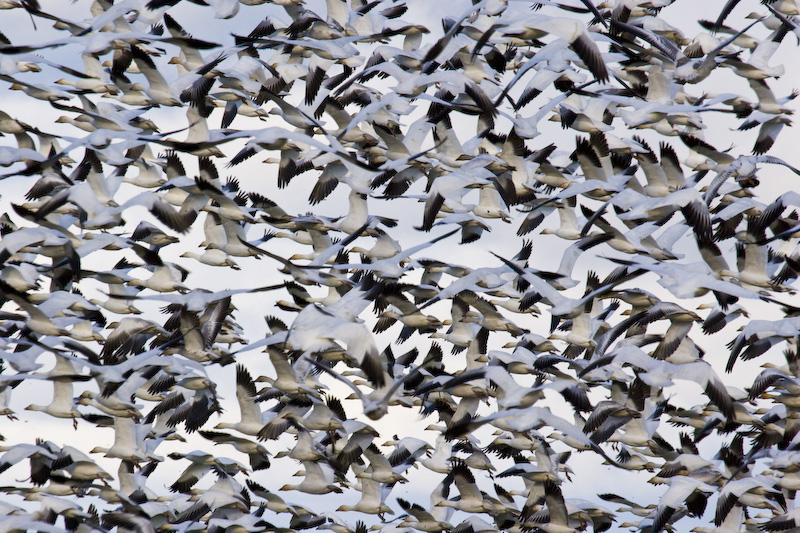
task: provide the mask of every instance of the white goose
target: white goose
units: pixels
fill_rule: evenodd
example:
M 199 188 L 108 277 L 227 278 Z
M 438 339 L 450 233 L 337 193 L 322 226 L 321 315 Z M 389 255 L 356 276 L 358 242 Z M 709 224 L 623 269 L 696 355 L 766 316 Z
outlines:
M 236 375 L 236 396 L 240 412 L 240 420 L 234 423 L 228 422 L 220 422 L 214 428 L 221 429 L 233 429 L 247 435 L 256 436 L 260 432 L 264 425 L 260 408 L 256 402 L 256 398 L 257 392 L 252 378 L 244 366 L 237 364 Z
M 334 478 L 334 472 L 332 467 L 326 463 L 322 463 L 313 461 L 303 461 L 303 481 L 299 484 L 285 484 L 279 490 L 296 490 L 311 494 L 318 494 L 341 493 L 344 491 L 338 486 L 333 484 Z

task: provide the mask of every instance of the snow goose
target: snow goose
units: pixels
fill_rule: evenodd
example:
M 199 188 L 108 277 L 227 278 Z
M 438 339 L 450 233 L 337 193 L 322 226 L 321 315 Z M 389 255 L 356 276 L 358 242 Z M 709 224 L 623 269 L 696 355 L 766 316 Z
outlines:
M 88 299 L 90 302 L 116 314 L 141 314 L 141 311 L 133 305 L 136 295 L 141 289 L 126 286 L 120 282 L 118 283 L 109 283 L 107 291 L 108 298 L 104 301 L 93 298 Z
M 609 107 L 613 105 L 612 100 L 606 97 L 601 98 L 593 94 L 589 97 L 582 98 L 574 93 L 558 106 L 558 115 L 552 115 L 553 120 L 559 120 L 563 129 L 570 128 L 574 130 L 586 133 L 593 133 L 610 131 L 614 128 L 607 123 L 613 114 Z
M 238 451 L 248 455 L 251 467 L 255 471 L 269 468 L 270 464 L 268 451 L 261 445 L 248 439 L 233 436 L 226 433 L 214 431 L 201 431 L 198 433 L 205 438 L 218 444 L 230 444 Z
M 278 127 L 270 127 L 258 130 L 244 130 L 232 132 L 227 132 L 217 140 L 211 139 L 214 145 L 243 138 L 250 137 L 250 141 L 230 161 L 229 166 L 236 165 L 253 156 L 261 150 L 297 150 L 303 148 L 320 150 L 317 154 L 331 154 L 340 158 L 344 164 L 349 163 L 365 170 L 372 171 L 377 170 L 373 167 L 366 165 L 348 152 L 337 139 L 329 134 L 324 135 L 330 144 L 323 143 L 301 132 L 288 130 Z
M 400 244 L 381 228 L 369 228 L 367 233 L 376 238 L 375 244 L 368 250 L 357 246 L 350 249 L 350 252 L 357 253 L 370 259 L 389 259 L 403 251 Z
M 200 68 L 206 64 L 199 50 L 201 49 L 188 45 L 180 47 L 179 60 L 174 61 L 170 59 L 170 63 L 178 65 L 179 74 L 183 75 L 187 72 Z M 169 13 L 163 13 L 163 19 L 164 25 L 171 35 L 176 38 L 183 39 L 188 39 L 192 37 Z M 181 73 L 181 68 L 185 71 Z
M 506 203 L 494 185 L 485 185 L 479 188 L 479 202 L 473 207 L 472 212 L 477 216 L 481 218 L 492 219 L 500 219 L 504 222 L 509 223 L 512 221 L 508 212 Z
M 71 480 L 86 481 L 92 481 L 98 479 L 104 482 L 104 480 L 113 480 L 114 478 L 99 466 L 89 457 L 73 447 L 65 446 L 62 450 L 58 458 L 53 462 L 52 467 L 53 471 L 62 470 L 69 474 Z
M 700 514 L 700 512 L 695 513 L 694 508 L 689 500 L 695 492 L 708 493 L 715 493 L 718 489 L 714 486 L 689 476 L 678 476 L 670 478 L 670 488 L 663 494 L 653 516 L 651 528 L 653 532 L 659 532 L 668 524 L 675 514 L 685 502 L 688 508 L 687 512 L 691 514 Z
M 793 91 L 789 96 L 777 99 L 765 80 L 749 79 L 748 81 L 758 98 L 758 102 L 754 105 L 747 103 L 742 113 L 750 111 L 745 120 L 739 127 L 738 131 L 745 131 L 760 125 L 762 130 L 759 134 L 759 140 L 753 153 L 759 155 L 768 151 L 782 126 L 787 123 L 784 114 L 791 110 L 783 106 L 797 96 Z M 772 143 L 762 140 L 762 137 L 772 137 Z M 772 135 L 768 135 L 769 130 L 774 130 Z
M 453 466 L 444 483 L 448 485 L 454 482 L 459 493 L 459 497 L 455 499 L 443 499 L 436 504 L 442 506 L 449 507 L 469 513 L 486 513 L 493 516 L 500 510 L 488 496 L 479 489 L 474 476 L 468 467 L 462 460 L 452 458 L 451 462 Z
M 376 481 L 368 474 L 361 474 L 359 478 L 361 497 L 355 505 L 349 505 L 345 504 L 338 507 L 337 511 L 356 511 L 371 514 L 376 514 L 382 519 L 385 514 L 395 514 L 385 502 L 385 500 L 391 490 L 392 486 Z
M 31 473 L 30 479 L 33 484 L 39 486 L 44 484 L 48 479 L 50 474 L 52 462 L 58 458 L 57 453 L 44 444 L 28 444 L 21 443 L 11 446 L 4 446 L 0 447 L 5 452 L 0 458 L 0 472 L 4 472 L 16 464 L 25 460 L 29 460 Z
M 530 15 L 512 20 L 516 17 L 510 12 L 506 12 L 480 39 L 476 45 L 476 49 L 482 44 L 487 42 L 495 31 L 500 30 L 504 36 L 509 37 L 513 43 L 515 39 L 525 43 L 532 39 L 538 39 L 546 35 L 551 34 L 568 42 L 578 56 L 598 81 L 603 82 L 608 81 L 608 72 L 601 54 L 596 44 L 580 21 L 541 15 Z
M 417 252 L 430 246 L 458 232 L 460 229 L 455 229 L 431 240 L 404 250 L 400 253 L 385 259 L 374 260 L 370 263 L 354 264 L 341 264 L 332 266 L 335 269 L 356 269 L 375 273 L 382 278 L 386 278 L 390 280 L 397 280 L 404 276 L 406 272 L 412 268 L 408 263 L 409 258 Z
M 760 21 L 756 20 L 738 32 L 719 44 L 718 46 L 704 55 L 702 59 L 692 59 L 686 60 L 685 56 L 678 61 L 678 65 L 673 74 L 673 78 L 679 82 L 694 84 L 699 83 L 706 79 L 719 64 L 717 58 L 724 50 L 729 45 Z M 728 60 L 726 58 L 722 64 Z
M 102 523 L 103 527 L 110 528 L 117 527 L 145 533 L 155 533 L 156 529 L 153 526 L 152 519 L 137 514 L 120 511 L 115 511 L 111 512 L 107 512 L 102 515 Z
M 19 90 L 24 92 L 29 96 L 36 99 L 50 102 L 58 100 L 71 100 L 70 93 L 60 90 L 56 85 L 48 86 L 31 84 L 0 73 L 0 78 L 10 83 L 9 90 Z
M 65 418 L 73 420 L 73 424 L 77 429 L 77 419 L 81 418 L 82 414 L 76 408 L 73 392 L 73 382 L 68 379 L 58 379 L 53 381 L 53 397 L 51 402 L 46 405 L 31 404 L 26 407 L 27 410 L 43 412 L 51 416 L 58 418 Z
M 702 329 L 705 334 L 712 334 L 720 331 L 729 324 L 741 317 L 749 318 L 749 315 L 745 308 L 740 305 L 733 305 L 723 309 L 721 305 L 701 304 L 697 309 L 712 309 L 703 321 Z
M 473 292 L 469 290 L 464 290 L 459 293 L 459 299 L 469 306 L 474 307 L 479 314 L 478 322 L 481 327 L 489 331 L 505 331 L 516 337 L 521 335 L 527 331 L 522 329 L 500 314 L 493 304 L 483 299 Z
M 565 334 L 553 333 L 547 339 L 554 340 L 561 340 L 567 342 L 569 345 L 563 354 L 569 358 L 575 354 L 579 354 L 586 349 L 593 349 L 598 345 L 595 339 L 602 335 L 601 329 L 604 323 L 603 317 L 600 315 L 594 316 L 590 313 L 584 312 L 574 317 L 568 322 L 563 323 L 558 328 L 569 331 Z
M 230 219 L 225 219 L 213 212 L 208 212 L 204 223 L 205 241 L 206 251 L 218 249 L 223 251 L 228 255 L 238 257 L 254 257 L 260 260 L 260 249 L 254 249 L 244 244 L 245 240 L 245 229 L 241 224 Z
M 286 354 L 281 352 L 277 347 L 270 346 L 268 349 L 269 357 L 276 375 L 274 378 L 265 376 L 261 376 L 255 381 L 264 382 L 268 382 L 275 389 L 281 393 L 291 395 L 295 394 L 308 395 L 315 397 L 319 397 L 319 393 L 312 380 L 307 380 L 308 368 L 303 364 L 298 361 L 291 363 Z
M 555 287 L 560 290 L 571 288 L 580 282 L 571 278 L 574 267 L 582 253 L 599 244 L 612 241 L 614 237 L 612 232 L 604 232 L 603 233 L 593 234 L 580 238 L 577 242 L 569 246 L 564 252 L 558 268 L 555 272 L 551 272 L 537 271 L 540 276 L 544 278 Z
M 511 408 L 501 410 L 493 414 L 468 421 L 459 428 L 447 429 L 451 433 L 457 435 L 474 429 L 486 423 L 490 423 L 499 429 L 514 432 L 523 432 L 546 426 L 555 429 L 559 434 L 554 433 L 550 438 L 558 438 L 570 446 L 580 450 L 591 450 L 599 454 L 612 465 L 617 466 L 617 462 L 612 459 L 594 442 L 575 425 L 554 414 L 548 409 L 532 405 L 524 408 Z
M 147 79 L 148 83 L 148 87 L 144 92 L 155 104 L 169 106 L 181 106 L 181 102 L 173 93 L 163 76 L 158 70 L 155 64 L 148 54 L 136 44 L 131 47 L 133 59 L 140 71 Z
M 77 405 L 85 405 L 93 407 L 104 413 L 113 417 L 128 417 L 137 419 L 141 419 L 141 414 L 136 406 L 132 403 L 114 395 L 105 397 L 92 391 L 83 391 L 77 400 Z
M 791 125 L 791 120 L 783 116 L 777 116 L 763 121 L 759 130 L 752 152 L 755 155 L 765 154 L 775 143 L 778 135 L 785 125 Z M 739 130 L 748 129 L 744 126 L 753 127 L 757 124 L 749 120 L 740 126 Z
M 312 285 L 316 284 L 336 287 L 344 285 L 348 285 L 352 282 L 340 275 L 320 271 L 321 268 L 325 268 L 324 264 L 330 256 L 326 254 L 324 260 L 320 260 L 318 255 L 316 265 L 299 265 L 278 255 L 263 249 L 246 241 L 242 237 L 238 237 L 240 243 L 248 249 L 252 251 L 253 255 L 265 255 L 279 262 L 285 266 L 280 271 L 290 274 L 295 282 L 305 285 Z M 346 265 L 333 265 L 344 270 Z
M 555 230 L 548 228 L 542 229 L 541 234 L 545 235 L 550 234 L 556 235 L 563 239 L 572 240 L 580 239 L 584 236 L 580 230 L 578 224 L 578 220 L 575 211 L 576 202 L 573 197 L 564 201 L 558 201 L 554 200 L 560 223 L 559 228 Z M 536 209 L 537 210 L 544 206 L 539 205 Z
M 314 269 L 323 267 L 329 263 L 337 263 L 342 261 L 338 258 L 342 254 L 346 253 L 346 247 L 363 233 L 373 222 L 367 222 L 356 229 L 340 241 L 334 242 L 328 237 L 326 232 L 323 232 L 316 228 L 311 227 L 306 230 L 313 246 L 315 251 L 310 255 L 311 260 L 310 263 L 301 267 Z M 291 259 L 309 258 L 309 256 L 303 256 L 296 254 Z
M 296 443 L 288 453 L 281 452 L 275 456 L 278 457 L 287 456 L 298 461 L 309 461 L 316 462 L 327 458 L 329 454 L 325 447 L 312 435 L 310 431 L 303 426 L 300 420 L 293 416 L 288 416 L 287 420 L 292 427 L 296 430 Z
M 676 304 L 665 302 L 659 302 L 648 310 L 640 314 L 636 324 L 643 326 L 664 318 L 670 320 L 670 326 L 664 334 L 663 339 L 652 355 L 658 360 L 670 360 L 670 356 L 675 352 L 687 336 L 694 322 L 701 322 L 701 318 L 695 313 L 687 310 Z M 670 362 L 679 362 L 674 360 Z
M 149 428 L 145 425 L 138 425 L 132 417 L 114 417 L 114 442 L 110 448 L 95 447 L 89 453 L 104 453 L 105 457 L 122 459 L 121 466 L 126 462 L 136 463 L 141 461 L 145 461 L 155 456 L 148 457 L 145 452 L 145 437 Z
M 623 427 L 634 418 L 642 417 L 639 411 L 631 407 L 608 400 L 604 400 L 596 404 L 591 414 L 587 419 L 583 429 L 584 433 L 588 434 L 591 433 L 590 439 L 594 442 L 599 444 L 609 439 L 617 429 Z
M 109 365 L 122 360 L 129 354 L 142 352 L 144 344 L 150 336 L 158 334 L 169 334 L 159 325 L 147 320 L 133 317 L 126 317 L 118 322 L 111 323 L 107 327 L 114 330 L 107 337 L 100 355 Z
M 161 263 L 154 266 L 150 277 L 146 279 L 138 279 L 134 278 L 127 281 L 128 286 L 148 288 L 156 292 L 169 293 L 176 291 L 181 292 L 189 291 L 189 289 L 183 282 L 188 274 L 188 271 L 173 263 Z
M 194 504 L 176 515 L 175 520 L 181 522 L 197 520 L 211 512 L 223 515 L 227 512 L 246 513 L 249 509 L 249 501 L 245 501 L 246 495 L 243 488 L 232 476 L 236 469 L 235 464 L 229 461 L 220 460 L 219 479 L 210 487 L 200 493 Z
M 7 267 L 12 266 L 7 263 L 18 263 L 13 267 L 26 273 L 22 276 L 15 276 L 14 280 L 29 284 L 34 284 L 28 275 L 32 266 L 25 260 L 34 257 L 26 254 L 39 254 L 47 257 L 58 258 L 64 257 L 66 249 L 70 246 L 80 245 L 81 240 L 73 237 L 71 241 L 59 231 L 59 227 L 54 224 L 52 228 L 21 228 L 11 222 L 5 214 L 3 228 L 6 233 L 3 240 L 8 240 L 8 246 L 0 249 L 0 256 Z M 23 207 L 14 205 L 13 209 L 26 218 L 33 219 L 33 213 Z M 24 292 L 29 289 L 19 288 L 20 292 Z M 56 250 L 60 245 L 62 249 L 60 253 Z M 44 236 L 49 232 L 53 233 L 48 237 Z M 36 237 L 38 232 L 40 238 Z
M 629 262 L 614 259 L 613 261 L 622 264 L 635 265 L 640 271 L 650 271 L 656 273 L 660 276 L 659 284 L 668 290 L 675 296 L 679 298 L 689 298 L 698 297 L 713 291 L 716 297 L 725 299 L 729 297 L 750 298 L 764 298 L 759 294 L 747 289 L 738 284 L 721 280 L 717 276 L 715 272 L 704 262 L 685 263 L 679 270 L 673 265 L 663 262 L 657 265 L 650 261 Z
M 328 494 L 332 492 L 341 493 L 344 491 L 338 486 L 333 484 L 334 478 L 334 470 L 329 464 L 312 461 L 303 461 L 304 476 L 303 481 L 299 484 L 286 484 L 282 486 L 280 490 L 296 490 L 311 494 Z
M 421 313 L 414 304 L 401 295 L 399 288 L 392 286 L 387 286 L 381 293 L 376 302 L 381 304 L 381 308 L 388 304 L 389 308 L 382 312 L 378 321 L 373 329 L 374 332 L 378 333 L 386 330 L 397 321 L 403 323 L 403 328 L 398 337 L 398 342 L 408 340 L 415 330 L 421 333 L 433 333 L 443 324 L 438 318 Z
M 452 467 L 450 459 L 453 455 L 453 446 L 450 441 L 441 433 L 437 438 L 433 453 L 428 457 L 420 461 L 424 467 L 434 472 L 448 474 Z
M 217 460 L 213 455 L 195 450 L 187 454 L 176 452 L 171 453 L 169 457 L 174 460 L 187 459 L 191 464 L 185 469 L 174 483 L 168 488 L 173 492 L 177 492 L 188 493 L 192 487 L 210 472 L 213 466 L 217 465 Z
M 388 458 L 389 462 L 394 469 L 400 467 L 404 470 L 409 468 L 415 464 L 421 457 L 429 455 L 432 448 L 426 441 L 413 437 L 405 437 L 399 440 L 395 434 L 394 438 L 382 444 L 385 446 L 394 445 L 394 449 Z
M 549 520 L 542 524 L 537 523 L 536 527 L 547 533 L 572 533 L 578 530 L 569 525 L 570 520 L 561 489 L 558 484 L 549 479 L 544 482 L 545 501 Z
M 6 283 L 0 282 L 0 285 L 6 298 L 15 302 L 28 316 L 12 313 L 3 312 L 5 320 L 15 320 L 24 321 L 26 328 L 30 331 L 37 334 L 47 336 L 69 336 L 69 331 L 59 324 L 64 320 L 56 318 L 54 323 L 53 318 L 44 313 L 39 306 L 34 305 L 27 300 L 27 295 L 17 291 Z
M 253 436 L 257 435 L 264 425 L 260 409 L 256 403 L 256 389 L 252 378 L 244 366 L 237 364 L 236 375 L 236 396 L 240 411 L 240 421 L 235 423 L 225 422 L 221 422 L 214 427 L 220 429 L 234 429 L 242 433 Z
M 445 206 L 457 214 L 472 210 L 462 203 L 463 198 L 470 188 L 489 184 L 494 175 L 486 166 L 490 161 L 487 157 L 477 156 L 453 172 L 438 177 L 433 183 L 426 198 L 423 221 L 421 227 L 425 231 L 429 231 L 432 227 L 439 211 Z
M 257 496 L 264 499 L 266 503 L 266 508 L 276 513 L 289 513 L 294 515 L 298 514 L 297 506 L 291 504 L 287 504 L 284 500 L 277 495 L 271 492 L 256 482 L 248 478 L 246 482 L 248 489 Z
M 752 52 L 747 61 L 742 61 L 736 58 L 730 58 L 725 60 L 721 65 L 732 68 L 738 76 L 749 79 L 761 80 L 772 77 L 776 78 L 782 76 L 785 70 L 783 65 L 774 66 L 774 67 L 769 66 L 769 62 L 772 57 L 780 46 L 782 40 L 791 28 L 786 23 L 777 29 L 767 38 L 762 40 Z
M 800 524 L 800 510 L 793 508 L 787 512 L 773 518 L 762 524 L 760 528 L 765 531 L 785 531 L 797 528 Z
M 449 322 L 450 327 L 446 333 L 434 332 L 429 336 L 432 338 L 441 338 L 453 344 L 452 353 L 459 353 L 469 346 L 476 337 L 479 327 L 476 323 L 482 318 L 475 312 L 470 312 L 468 304 L 456 296 L 452 301 L 451 312 L 451 318 Z M 449 321 L 444 321 L 443 324 L 447 325 Z M 498 302 L 505 302 L 505 300 L 498 300 Z
M 704 199 L 708 206 L 727 179 L 734 176 L 741 187 L 751 187 L 750 181 L 756 177 L 757 165 L 761 163 L 765 163 L 781 165 L 787 168 L 800 177 L 800 170 L 787 163 L 781 159 L 774 156 L 766 155 L 759 155 L 755 156 L 741 156 L 736 158 L 727 165 L 719 172 L 709 185 L 705 194 Z M 757 178 L 755 183 L 758 183 Z
M 161 229 L 147 221 L 141 221 L 131 234 L 131 240 L 144 242 L 156 247 L 162 247 L 179 241 L 178 237 L 168 235 Z
M 229 296 L 213 301 L 205 308 L 200 311 L 190 309 L 188 305 L 180 306 L 176 312 L 179 323 L 179 336 L 174 336 L 170 339 L 171 345 L 164 353 L 176 352 L 197 362 L 215 361 L 224 364 L 230 361 L 228 353 L 222 348 L 214 346 L 218 334 L 231 311 L 231 300 Z
M 294 396 L 296 397 L 284 398 L 280 399 L 276 405 L 264 413 L 264 418 L 268 421 L 258 434 L 259 440 L 274 440 L 278 439 L 293 427 L 302 423 L 301 417 L 305 416 L 313 405 L 312 401 L 306 397 Z M 271 397 L 269 392 L 264 395 L 265 399 Z
M 418 504 L 409 502 L 401 498 L 397 498 L 398 503 L 408 516 L 405 517 L 402 524 L 413 527 L 413 529 L 430 533 L 440 533 L 451 529 L 452 527 L 449 523 L 436 519 L 433 514 Z
M 91 518 L 91 515 L 83 511 L 82 507 L 76 503 L 66 498 L 45 493 L 43 489 L 29 489 L 23 498 L 27 501 L 40 502 L 40 508 L 36 514 L 40 516 L 47 516 L 53 514 L 63 516 L 65 520 L 74 520 L 80 523 Z M 36 521 L 32 521 L 28 518 L 23 527 L 40 527 Z M 43 524 L 46 529 L 48 527 Z
M 309 360 L 313 365 L 334 377 L 351 388 L 355 394 L 362 402 L 365 415 L 372 420 L 379 420 L 388 413 L 389 406 L 392 402 L 397 391 L 405 382 L 416 377 L 421 372 L 421 368 L 418 367 L 399 378 L 395 378 L 394 382 L 390 384 L 386 383 L 382 366 L 380 367 L 381 379 L 377 387 L 370 394 L 366 395 L 352 382 L 325 364 L 317 361 Z
M 775 279 L 768 271 L 768 253 L 767 246 L 758 244 L 754 242 L 746 242 L 754 239 L 749 234 L 743 242 L 736 242 L 737 261 L 738 271 L 727 269 L 721 269 L 718 274 L 724 279 L 736 279 L 745 287 L 755 290 L 762 288 L 774 290 L 785 290 L 785 288 L 776 284 Z
M 193 252 L 184 252 L 181 257 L 191 258 L 209 266 L 228 267 L 234 270 L 241 270 L 237 263 L 230 258 L 226 252 L 218 248 L 209 248 L 201 253 Z
M 636 346 L 628 345 L 617 349 L 610 355 L 599 360 L 617 364 L 629 364 L 641 370 L 639 377 L 648 385 L 661 388 L 672 385 L 674 379 L 693 381 L 701 387 L 711 402 L 715 404 L 726 417 L 732 418 L 734 414 L 734 403 L 727 389 L 712 367 L 706 362 L 700 359 L 680 364 L 674 364 L 667 361 L 661 361 L 649 356 Z
M 199 191 L 207 196 L 213 201 L 213 205 L 205 205 L 201 210 L 214 212 L 223 220 L 227 219 L 239 222 L 247 222 L 251 223 L 255 222 L 248 210 L 242 207 L 211 182 L 201 176 L 195 179 L 196 184 Z M 206 157 L 200 161 L 209 161 Z
M 736 507 L 751 507 L 765 509 L 771 509 L 778 514 L 785 510 L 775 500 L 779 500 L 779 489 L 775 488 L 774 480 L 764 476 L 753 476 L 728 481 L 722 487 L 717 504 L 714 522 L 718 526 L 725 522 L 728 515 Z
M 595 298 L 611 290 L 615 285 L 639 275 L 642 271 L 625 271 L 620 278 L 614 278 L 604 283 L 597 283 L 580 299 L 567 298 L 544 280 L 527 269 L 522 268 L 513 262 L 492 253 L 508 267 L 523 279 L 530 283 L 531 290 L 522 298 L 526 299 L 535 294 L 542 297 L 552 306 L 550 310 L 551 315 L 558 317 L 562 316 L 572 318 L 584 312 L 584 305 L 588 302 L 594 301 Z M 596 279 L 596 275 L 591 273 L 590 279 Z
M 200 372 L 194 374 L 188 370 L 184 370 L 184 376 L 177 380 L 172 376 L 165 375 L 153 382 L 149 389 L 150 394 L 170 391 L 148 414 L 145 419 L 145 423 L 153 423 L 157 418 L 167 427 L 159 432 L 165 433 L 184 421 L 187 433 L 192 433 L 204 425 L 213 413 L 221 411 L 214 384 L 210 382 L 200 365 Z M 199 366 L 199 362 L 189 361 Z

